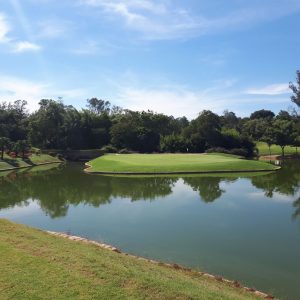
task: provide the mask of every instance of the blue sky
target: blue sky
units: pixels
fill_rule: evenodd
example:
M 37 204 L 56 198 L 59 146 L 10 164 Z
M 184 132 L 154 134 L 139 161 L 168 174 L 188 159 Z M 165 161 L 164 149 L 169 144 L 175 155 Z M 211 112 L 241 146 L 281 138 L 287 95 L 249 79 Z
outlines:
M 209 109 L 221 114 L 226 108 L 238 114 L 244 116 L 257 109 L 271 109 L 276 112 L 291 106 L 288 82 L 294 80 L 296 70 L 300 68 L 299 56 L 300 50 L 299 30 L 300 0 L 188 0 L 184 1 L 170 0 L 8 0 L 0 0 L 0 100 L 28 99 L 30 110 L 36 110 L 39 99 L 63 97 L 64 104 L 71 104 L 78 108 L 84 107 L 87 98 L 100 97 L 125 108 L 162 112 L 168 115 L 194 117 L 203 109 Z

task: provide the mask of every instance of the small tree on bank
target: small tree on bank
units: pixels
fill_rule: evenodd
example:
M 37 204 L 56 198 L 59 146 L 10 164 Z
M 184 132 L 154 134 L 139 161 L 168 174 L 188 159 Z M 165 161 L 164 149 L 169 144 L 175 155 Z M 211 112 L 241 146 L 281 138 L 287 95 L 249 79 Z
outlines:
M 300 147 L 300 136 L 296 136 L 293 140 L 293 144 L 292 144 L 295 148 L 296 146 L 296 153 L 298 156 L 298 147 Z
M 25 159 L 25 153 L 27 153 L 30 149 L 30 143 L 29 145 L 28 141 L 24 140 L 20 140 L 16 142 L 14 146 L 14 150 L 15 150 L 17 156 L 21 151 L 22 155 L 22 159 Z
M 8 138 L 4 137 L 0 137 L 0 145 L 1 157 L 2 161 L 4 158 L 4 154 L 5 150 L 9 147 L 10 141 Z
M 282 156 L 283 158 L 285 154 L 284 150 L 287 145 L 289 145 L 293 144 L 293 137 L 294 129 L 293 122 L 291 121 L 280 119 L 276 119 L 278 120 L 275 120 L 273 125 L 274 131 L 274 140 L 276 144 L 277 144 L 281 147 L 282 151 Z
M 273 127 L 271 127 L 271 126 L 267 128 L 264 134 L 261 139 L 261 141 L 266 143 L 268 146 L 269 150 L 269 154 L 271 157 L 271 147 L 275 142 L 275 133 Z

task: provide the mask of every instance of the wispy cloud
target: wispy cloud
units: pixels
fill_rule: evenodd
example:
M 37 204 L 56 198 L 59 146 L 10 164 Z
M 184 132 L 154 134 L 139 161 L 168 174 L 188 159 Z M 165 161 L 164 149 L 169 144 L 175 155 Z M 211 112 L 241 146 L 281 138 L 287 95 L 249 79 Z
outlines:
M 188 87 L 176 84 L 169 84 L 150 87 L 141 87 L 138 85 L 117 85 L 116 88 L 118 91 L 116 98 L 118 105 L 134 110 L 140 111 L 149 109 L 157 112 L 175 116 L 176 117 L 185 116 L 189 118 L 194 118 L 203 110 L 211 110 L 220 113 L 229 106 L 227 104 L 235 100 L 228 100 L 229 95 L 225 96 L 224 90 L 227 88 L 226 84 L 219 87 L 218 91 L 214 88 L 210 88 L 203 90 L 195 90 Z
M 9 36 L 11 32 L 12 28 L 11 24 L 10 24 L 6 15 L 0 12 L 0 43 L 1 43 L 7 46 L 7 49 L 15 53 L 19 53 L 33 51 L 35 52 L 41 50 L 41 46 L 38 45 L 38 44 L 27 41 L 19 41 L 16 39 L 12 38 Z
M 46 90 L 48 89 L 48 85 L 42 83 L 38 83 L 26 80 L 20 78 L 4 76 L 0 76 L 0 101 L 12 101 L 20 99 L 28 101 L 30 111 L 34 111 L 37 107 L 38 101 L 46 95 Z
M 57 87 L 54 83 L 47 83 L 27 80 L 23 78 L 6 76 L 0 76 L 0 101 L 14 101 L 20 99 L 28 101 L 28 108 L 30 111 L 34 111 L 38 108 L 38 104 L 40 100 L 44 98 L 57 99 L 58 97 L 62 97 L 69 101 L 78 98 L 86 99 L 88 95 L 84 89 L 79 88 L 61 89 Z
M 246 94 L 255 95 L 278 95 L 290 93 L 289 85 L 285 83 L 280 83 L 278 84 L 274 84 L 259 88 L 252 88 L 245 91 Z
M 42 49 L 41 46 L 37 45 L 37 44 L 26 41 L 20 41 L 22 42 L 18 42 L 13 45 L 13 52 L 18 53 L 27 52 L 31 51 L 29 52 L 35 51 L 33 52 L 40 51 Z
M 149 39 L 163 39 L 186 38 L 227 30 L 238 30 L 244 27 L 252 26 L 258 23 L 282 17 L 300 10 L 300 2 L 293 0 L 280 0 L 276 2 L 276 5 L 272 5 L 272 1 L 268 0 L 261 2 L 254 1 L 253 5 L 248 3 L 245 8 L 242 9 L 237 6 L 235 9 L 220 16 L 214 17 L 207 17 L 204 12 L 194 13 L 184 8 L 182 3 L 180 7 L 173 2 L 166 0 L 157 1 L 143 0 L 117 0 L 113 1 L 105 0 L 80 0 L 80 3 L 92 7 L 98 7 L 102 12 L 105 15 L 116 20 L 123 19 L 128 29 L 142 33 L 144 38 Z
M 38 38 L 49 39 L 53 39 L 65 37 L 70 31 L 70 27 L 72 27 L 71 23 L 68 21 L 64 21 L 56 19 L 47 19 L 49 20 L 45 20 L 38 23 L 38 31 L 39 31 L 37 35 Z
M 0 13 L 0 43 L 5 43 L 9 41 L 9 38 L 7 36 L 10 30 L 10 27 L 7 20 L 6 16 L 4 14 Z
M 113 54 L 116 50 L 124 50 L 127 48 L 122 46 L 113 44 L 108 41 L 102 40 L 86 39 L 88 40 L 82 40 L 74 42 L 74 44 L 70 50 L 68 51 L 71 53 L 77 55 L 100 55 L 104 56 Z

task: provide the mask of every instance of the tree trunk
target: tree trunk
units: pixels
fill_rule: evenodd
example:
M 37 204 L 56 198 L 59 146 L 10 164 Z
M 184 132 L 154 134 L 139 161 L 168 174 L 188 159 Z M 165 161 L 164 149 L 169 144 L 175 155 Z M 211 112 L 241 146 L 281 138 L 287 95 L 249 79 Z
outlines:
M 285 146 L 281 146 L 282 150 L 282 157 L 284 158 L 285 155 L 284 150 Z
M 4 149 L 1 149 L 1 160 L 5 159 L 4 158 Z

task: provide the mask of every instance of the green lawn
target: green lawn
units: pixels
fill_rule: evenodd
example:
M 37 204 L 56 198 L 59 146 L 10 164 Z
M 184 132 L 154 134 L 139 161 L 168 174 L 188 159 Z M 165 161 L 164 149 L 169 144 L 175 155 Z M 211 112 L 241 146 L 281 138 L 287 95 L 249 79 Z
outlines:
M 88 164 L 92 167 L 87 170 L 91 172 L 140 173 L 144 173 L 191 172 L 199 172 L 238 171 L 272 170 L 276 169 L 276 167 L 269 163 L 251 160 L 245 160 L 233 155 L 213 154 L 107 154 L 89 162 Z
M 269 155 L 269 149 L 267 144 L 263 142 L 257 142 L 256 147 L 257 147 L 259 151 L 259 155 L 262 156 Z M 281 147 L 277 145 L 272 145 L 271 148 L 271 155 L 281 155 L 282 153 Z M 284 152 L 285 150 L 285 155 L 297 154 L 296 153 L 296 148 L 291 146 L 286 146 Z
M 3 162 L 0 158 L 0 171 L 3 170 L 12 168 L 25 167 L 29 167 L 40 164 L 44 163 L 53 162 L 60 162 L 59 159 L 46 154 L 38 155 L 32 154 L 29 158 L 24 160 L 20 158 L 13 159 L 6 155 L 5 154 Z
M 2 258 L 0 262 L 0 299 L 82 299 L 207 299 L 215 300 L 222 299 L 261 299 L 252 293 L 239 288 L 235 288 L 228 283 L 221 282 L 204 276 L 197 272 L 171 268 L 110 251 L 94 245 L 71 241 L 60 237 L 52 236 L 44 232 L 19 225 L 0 219 L 0 254 Z

